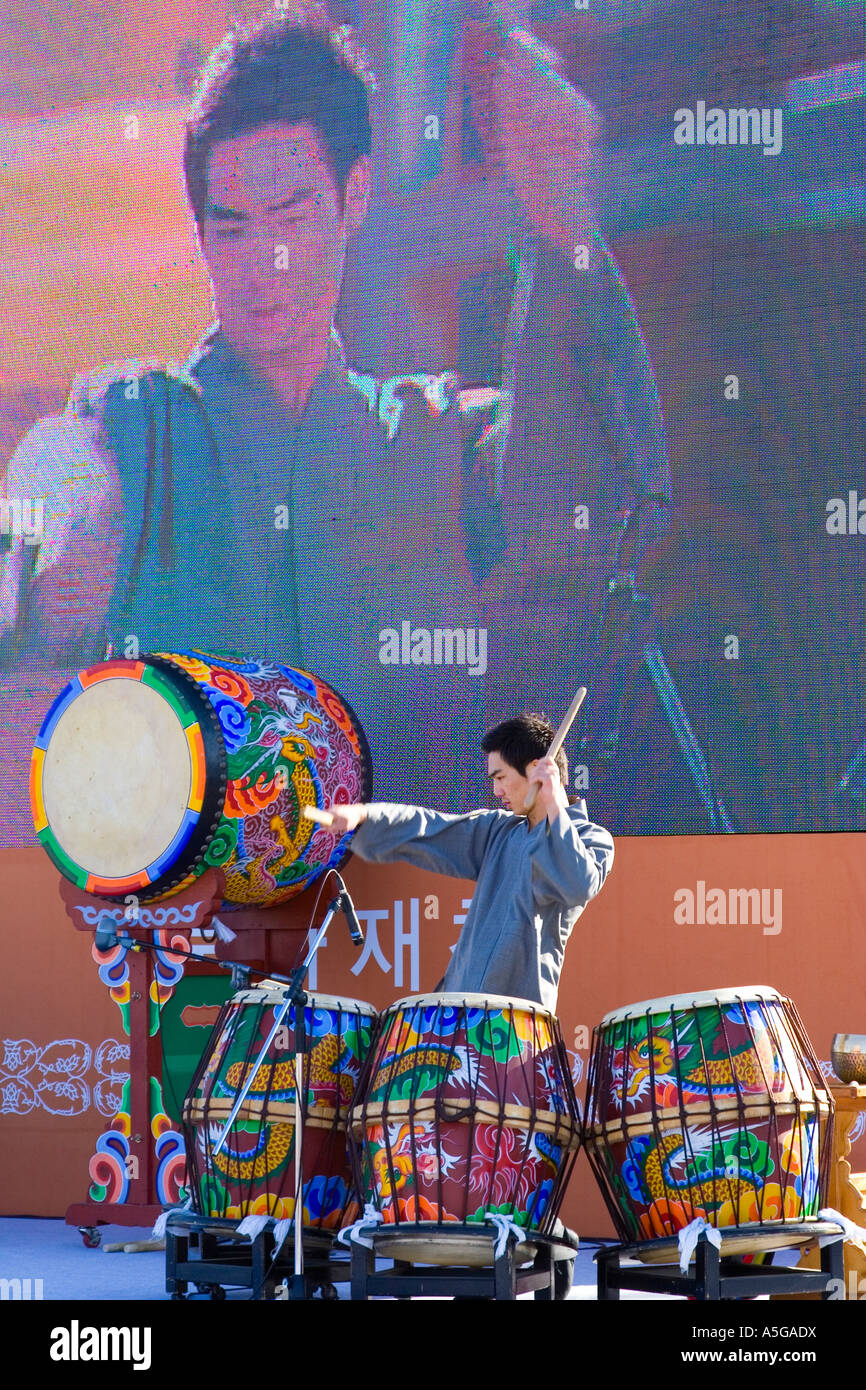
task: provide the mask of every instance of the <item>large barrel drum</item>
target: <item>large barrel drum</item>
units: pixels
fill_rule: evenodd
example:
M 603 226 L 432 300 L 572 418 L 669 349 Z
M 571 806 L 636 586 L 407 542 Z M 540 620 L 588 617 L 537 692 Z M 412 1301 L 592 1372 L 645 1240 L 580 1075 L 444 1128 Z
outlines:
M 190 1182 L 197 1211 L 205 1215 L 237 1219 L 248 1215 L 293 1216 L 295 1196 L 295 1006 L 275 1034 L 257 1070 L 255 1066 L 285 1000 L 285 988 L 266 980 L 261 987 L 238 991 L 223 1007 L 184 1102 L 183 1119 Z M 309 994 L 305 1005 L 302 1112 L 303 1226 L 332 1232 L 358 1215 L 347 1150 L 347 1117 L 378 1014 L 365 1002 Z M 222 1147 L 216 1151 L 238 1095 L 248 1080 L 252 1083 Z
M 310 673 L 257 660 L 236 661 L 187 650 L 106 661 L 79 673 L 56 698 L 40 729 L 31 763 L 31 802 L 37 837 L 62 873 L 84 891 L 113 900 L 133 894 L 147 901 L 171 896 L 213 866 L 225 875 L 224 907 L 271 906 L 291 898 L 346 855 L 349 842 L 303 816 L 304 806 L 367 800 L 371 789 L 371 766 L 364 733 L 350 706 L 329 686 Z
M 768 987 L 749 987 L 645 1001 L 608 1013 L 594 1032 L 583 1142 L 619 1234 L 625 1242 L 673 1236 L 697 1217 L 718 1228 L 743 1228 L 752 1234 L 762 1226 L 815 1220 L 825 1194 L 833 1102 L 794 1004 Z
M 433 1243 L 455 1223 L 484 1223 L 489 1216 L 503 1216 L 529 1231 L 551 1229 L 579 1144 L 579 1117 L 566 1054 L 556 1018 L 536 1003 L 499 996 L 436 994 L 399 1000 L 384 1015 L 349 1123 L 359 1163 L 358 1188 L 394 1230 L 427 1234 Z

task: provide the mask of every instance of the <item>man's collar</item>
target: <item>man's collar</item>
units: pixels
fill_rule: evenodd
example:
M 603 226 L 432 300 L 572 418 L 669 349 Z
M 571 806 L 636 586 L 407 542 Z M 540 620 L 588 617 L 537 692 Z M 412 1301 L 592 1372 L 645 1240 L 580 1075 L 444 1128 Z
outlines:
M 222 332 L 218 319 L 213 324 L 183 367 L 206 384 L 211 376 L 235 379 L 273 404 L 282 414 L 292 413 L 267 380 L 260 375 L 248 359 L 234 349 Z M 329 388 L 333 390 L 350 385 L 343 344 L 338 331 L 334 326 L 330 335 L 327 360 L 322 371 L 312 384 L 310 398 Z

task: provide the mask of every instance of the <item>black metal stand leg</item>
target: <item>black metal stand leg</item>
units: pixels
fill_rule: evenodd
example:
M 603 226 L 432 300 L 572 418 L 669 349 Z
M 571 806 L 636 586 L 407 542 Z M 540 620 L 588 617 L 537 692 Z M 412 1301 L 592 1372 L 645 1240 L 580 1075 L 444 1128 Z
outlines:
M 720 1261 L 719 1250 L 702 1234 L 698 1239 L 695 1255 L 696 1261 L 695 1296 L 699 1301 L 716 1300 L 720 1299 Z
M 174 1272 L 180 1263 L 187 1263 L 189 1242 L 188 1236 L 175 1234 L 169 1226 L 166 1230 L 166 1291 L 174 1297 L 181 1298 L 186 1296 L 188 1289 L 188 1284 L 186 1280 L 176 1278 Z
M 611 1266 L 615 1260 L 618 1269 L 618 1256 L 609 1257 L 602 1253 L 597 1258 L 597 1295 L 598 1301 L 618 1301 L 620 1297 L 620 1289 L 617 1282 L 610 1280 Z
M 842 1298 L 846 1295 L 844 1277 L 844 1242 L 840 1240 L 824 1245 L 820 1250 L 820 1266 L 822 1273 L 829 1275 L 834 1281 L 836 1289 L 842 1288 Z M 821 1294 L 821 1301 L 828 1301 L 838 1296 L 832 1286 L 823 1290 Z
M 553 1250 L 551 1246 L 545 1245 L 537 1250 L 533 1266 L 534 1272 L 545 1273 L 548 1277 L 548 1284 L 535 1290 L 534 1299 L 540 1301 L 553 1301 L 555 1297 L 555 1264 L 553 1258 Z
M 494 1259 L 494 1299 L 499 1300 L 512 1301 L 516 1299 L 516 1286 L 514 1260 L 513 1258 L 514 1246 L 511 1241 L 507 1241 L 504 1251 Z
M 264 1232 L 260 1232 L 258 1236 L 252 1241 L 251 1256 L 251 1298 L 259 1302 L 266 1297 L 266 1292 L 264 1287 L 267 1265 L 265 1245 L 266 1238 Z
M 409 1262 L 395 1259 L 393 1262 L 393 1272 L 395 1276 L 410 1276 L 413 1272 L 413 1265 Z M 398 1293 L 394 1296 L 400 1301 L 411 1301 L 411 1296 L 404 1293 Z
M 374 1255 L 371 1249 L 356 1242 L 352 1242 L 351 1249 L 351 1300 L 369 1301 L 368 1288 L 368 1276 L 372 1272 Z
M 308 1297 L 308 1282 L 305 1275 L 301 1274 L 293 1274 L 290 1284 L 290 1301 L 305 1301 Z

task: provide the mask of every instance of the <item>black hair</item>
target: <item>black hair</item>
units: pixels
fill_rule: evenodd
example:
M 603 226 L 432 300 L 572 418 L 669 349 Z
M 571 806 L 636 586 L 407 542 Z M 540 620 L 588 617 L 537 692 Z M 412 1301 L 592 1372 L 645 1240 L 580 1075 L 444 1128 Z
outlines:
M 276 122 L 292 125 L 308 123 L 315 131 L 334 180 L 341 212 L 345 211 L 345 191 L 349 173 L 358 158 L 371 152 L 371 131 L 367 82 L 374 79 L 363 72 L 363 55 L 343 35 L 320 24 L 300 23 L 270 16 L 248 29 L 232 29 L 207 59 L 186 126 L 183 162 L 188 198 L 200 229 L 204 220 L 208 196 L 208 162 L 212 147 L 220 142 Z
M 499 752 L 506 763 L 524 776 L 529 762 L 542 758 L 547 754 L 555 734 L 555 729 L 545 715 L 534 713 L 525 713 L 514 718 L 501 722 L 486 733 L 480 745 L 485 753 Z M 564 787 L 568 780 L 568 766 L 565 753 L 561 748 L 556 757 L 556 762 Z

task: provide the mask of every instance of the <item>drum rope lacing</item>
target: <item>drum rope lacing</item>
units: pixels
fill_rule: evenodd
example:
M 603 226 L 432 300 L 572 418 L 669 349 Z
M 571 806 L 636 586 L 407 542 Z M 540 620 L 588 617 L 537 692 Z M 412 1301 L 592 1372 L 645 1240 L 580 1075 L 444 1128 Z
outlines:
M 596 1029 L 590 1068 L 584 1137 L 590 1161 L 620 1236 L 625 1241 L 672 1235 L 690 1227 L 687 1219 L 723 1209 L 730 1214 L 722 1226 L 815 1220 L 813 1197 L 825 1187 L 830 1161 L 825 1124 L 819 1141 L 817 1126 L 832 1105 L 816 1059 L 794 1004 L 773 992 L 771 1000 L 743 991 L 723 1000 L 713 995 L 676 1008 L 661 1001 L 645 1012 L 619 1011 Z M 688 1066 L 680 1059 L 697 1054 Z
M 354 1111 L 350 1127 L 356 1186 L 385 1222 L 397 1228 L 432 1222 L 445 1231 L 449 1222 L 482 1222 L 489 1217 L 502 1217 L 507 1227 L 498 1244 L 511 1233 L 546 1228 L 554 1221 L 576 1152 L 572 1145 L 580 1123 L 567 1058 L 555 1018 L 533 1008 L 492 1010 L 427 998 L 407 1001 L 384 1015 L 358 1088 L 361 1101 Z M 537 1174 L 541 1154 L 550 1155 L 551 1174 L 541 1186 Z M 506 1066 L 492 1064 L 496 1055 L 507 1058 Z M 526 1224 L 522 1228 L 514 1219 L 519 1210 Z M 539 1094 L 545 1097 L 546 1109 L 539 1109 Z M 517 1205 L 520 1191 L 526 1208 Z

